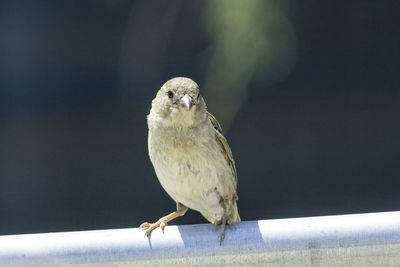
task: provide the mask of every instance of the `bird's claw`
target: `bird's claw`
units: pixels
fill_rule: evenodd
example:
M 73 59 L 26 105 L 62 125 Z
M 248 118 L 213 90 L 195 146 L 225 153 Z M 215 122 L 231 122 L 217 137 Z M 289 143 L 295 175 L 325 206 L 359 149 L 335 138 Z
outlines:
M 232 222 L 230 221 L 229 216 L 225 214 L 226 215 L 223 215 L 221 219 L 214 222 L 212 227 L 212 231 L 214 231 L 216 225 L 221 225 L 220 243 L 221 246 L 223 241 L 225 237 L 225 231 L 226 225 L 233 226 L 236 230 L 236 228 Z
M 163 221 L 161 221 L 160 226 L 160 227 L 162 231 L 163 233 L 164 231 L 164 230 L 167 224 L 167 222 Z
M 163 233 L 165 228 L 167 224 L 167 223 L 165 220 L 161 219 L 156 222 L 157 223 L 151 223 L 153 224 L 146 222 L 142 223 L 139 227 L 140 230 L 146 230 L 144 237 L 145 237 L 149 236 L 152 231 L 159 227 L 162 231 Z
M 216 221 L 215 220 L 212 226 L 212 231 L 215 231 L 215 227 L 218 225 L 220 225 L 222 221 L 220 220 Z
M 151 224 L 147 222 L 145 222 L 143 223 L 139 226 L 140 231 L 141 230 L 143 230 L 149 227 L 150 227 Z

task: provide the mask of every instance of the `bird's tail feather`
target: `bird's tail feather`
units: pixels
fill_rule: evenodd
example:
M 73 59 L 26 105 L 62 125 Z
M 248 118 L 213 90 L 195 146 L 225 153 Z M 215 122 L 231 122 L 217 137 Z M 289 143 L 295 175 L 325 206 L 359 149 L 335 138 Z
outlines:
M 240 222 L 241 220 L 240 216 L 238 212 L 237 204 L 235 201 L 232 211 L 229 216 L 231 221 L 234 222 Z

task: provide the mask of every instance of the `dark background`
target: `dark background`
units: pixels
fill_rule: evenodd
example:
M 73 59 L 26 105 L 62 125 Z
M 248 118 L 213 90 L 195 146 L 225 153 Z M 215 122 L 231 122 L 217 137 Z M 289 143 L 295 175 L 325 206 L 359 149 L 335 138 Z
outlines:
M 154 221 L 175 209 L 175 205 L 159 184 L 148 157 L 146 116 L 155 93 L 166 80 L 176 76 L 187 76 L 198 82 L 210 110 L 221 122 L 235 157 L 239 179 L 239 210 L 243 220 L 400 210 L 400 202 L 400 139 L 399 110 L 400 96 L 400 5 L 398 1 L 372 1 L 358 0 L 336 1 L 158 1 L 8 1 L 2 0 L 0 7 L 0 234 L 6 234 L 134 227 L 145 221 Z M 191 211 L 171 224 L 206 223 L 199 213 Z

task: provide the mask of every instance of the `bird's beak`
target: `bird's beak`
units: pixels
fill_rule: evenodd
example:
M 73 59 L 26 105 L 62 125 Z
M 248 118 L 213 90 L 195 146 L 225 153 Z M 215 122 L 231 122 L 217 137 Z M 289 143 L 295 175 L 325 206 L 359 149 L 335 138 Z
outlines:
M 181 99 L 180 97 L 179 103 L 180 103 L 189 111 L 193 105 L 193 101 L 192 97 L 187 94 L 185 94 Z

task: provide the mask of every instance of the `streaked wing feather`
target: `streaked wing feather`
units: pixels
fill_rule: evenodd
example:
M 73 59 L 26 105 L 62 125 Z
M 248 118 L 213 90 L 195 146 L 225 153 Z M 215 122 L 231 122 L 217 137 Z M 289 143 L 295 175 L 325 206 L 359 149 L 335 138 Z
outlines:
M 215 130 L 215 137 L 220 149 L 228 163 L 231 168 L 236 184 L 237 182 L 237 174 L 235 164 L 231 150 L 227 142 L 227 141 L 223 135 L 222 129 L 220 125 L 216 119 L 212 114 L 207 111 L 207 115 L 209 119 L 213 125 Z

